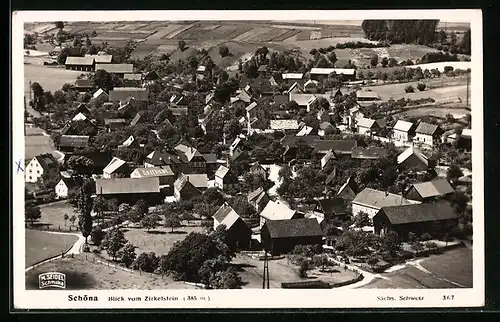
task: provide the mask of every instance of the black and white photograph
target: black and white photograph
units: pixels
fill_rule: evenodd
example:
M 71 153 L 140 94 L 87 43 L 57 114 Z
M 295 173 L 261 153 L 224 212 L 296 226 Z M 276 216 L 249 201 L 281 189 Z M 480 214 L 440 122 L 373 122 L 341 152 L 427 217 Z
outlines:
M 318 13 L 265 11 L 260 14 L 234 11 L 134 14 L 119 12 L 18 12 L 12 40 L 13 71 L 14 191 L 14 298 L 18 293 L 19 308 L 148 307 L 237 307 L 302 305 L 316 307 L 478 306 L 484 304 L 483 175 L 481 11 L 471 10 L 418 10 L 415 14 L 387 9 L 379 14 L 370 11 Z M 309 294 L 302 304 L 296 295 Z M 240 303 L 250 296 L 256 303 Z

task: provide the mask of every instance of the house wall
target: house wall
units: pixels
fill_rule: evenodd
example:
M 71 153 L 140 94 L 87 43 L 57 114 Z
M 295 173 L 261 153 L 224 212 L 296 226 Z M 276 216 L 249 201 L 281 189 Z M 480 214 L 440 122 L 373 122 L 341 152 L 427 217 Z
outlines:
M 352 205 L 352 215 L 355 216 L 356 216 L 363 212 L 368 214 L 369 218 L 372 219 L 376 215 L 379 210 L 379 208 L 375 208 L 363 205 L 358 204 L 353 202 Z
M 44 172 L 43 168 L 40 165 L 36 158 L 33 158 L 28 165 L 25 170 L 25 174 L 26 182 L 35 183 L 40 178 L 41 178 Z
M 55 193 L 57 198 L 66 198 L 68 195 L 68 189 L 64 182 L 64 181 L 61 180 L 55 187 Z
M 278 255 L 291 252 L 295 246 L 300 245 L 322 245 L 322 235 L 316 236 L 298 237 L 280 238 L 272 239 L 272 243 L 264 244 L 264 247 L 268 246 L 270 248 L 266 248 L 266 250 L 270 251 L 272 255 Z
M 393 139 L 402 142 L 409 142 L 409 133 L 404 131 L 398 130 L 394 130 L 393 135 Z
M 161 193 L 125 193 L 121 194 L 106 194 L 102 195 L 106 200 L 113 199 L 118 199 L 118 204 L 122 203 L 126 203 L 131 205 L 135 204 L 138 200 L 142 199 L 150 206 L 163 204 L 165 196 Z
M 419 201 L 423 201 L 423 199 L 421 196 L 414 187 L 411 187 L 404 196 L 406 199 Z
M 223 178 L 219 177 L 220 176 L 215 176 L 215 183 L 214 183 L 216 188 L 223 190 L 224 186 L 224 182 Z
M 433 147 L 431 146 L 435 146 L 439 144 L 441 140 L 439 136 L 437 136 L 433 137 L 433 136 L 420 133 L 416 133 L 415 137 L 413 139 L 414 142 L 416 142 L 424 144 Z
M 243 250 L 251 248 L 251 239 L 252 231 L 240 217 L 229 229 L 227 232 L 227 238 L 226 240 L 229 247 L 234 250 L 239 249 L 243 249 Z
M 357 130 L 358 128 L 358 133 L 362 135 L 371 135 L 371 129 L 369 128 L 363 127 L 358 125 Z

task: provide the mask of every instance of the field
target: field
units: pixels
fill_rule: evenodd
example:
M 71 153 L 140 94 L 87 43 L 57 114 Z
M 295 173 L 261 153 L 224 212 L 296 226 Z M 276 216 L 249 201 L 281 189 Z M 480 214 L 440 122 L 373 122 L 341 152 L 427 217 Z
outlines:
M 53 91 L 60 90 L 62 86 L 66 83 L 74 83 L 77 77 L 83 73 L 80 71 L 73 71 L 58 67 L 50 67 L 41 65 L 29 64 L 24 64 L 24 69 L 25 91 L 26 93 L 29 87 L 29 82 L 38 82 L 42 87 L 46 91 Z
M 452 250 L 440 255 L 433 255 L 424 259 L 421 263 L 422 267 L 430 271 L 431 275 L 415 267 L 408 265 L 404 268 L 391 273 L 382 274 L 386 279 L 379 278 L 361 287 L 364 288 L 389 288 L 393 289 L 424 288 L 455 288 L 460 287 L 450 282 L 458 283 L 464 287 L 472 287 L 472 251 L 468 247 Z
M 429 115 L 430 116 L 434 116 L 440 118 L 445 118 L 447 114 L 453 115 L 455 119 L 461 118 L 470 113 L 468 110 L 459 108 L 449 108 L 440 106 L 438 107 L 424 107 L 412 109 L 401 113 L 395 114 L 402 118 L 413 117 L 421 117 Z
M 69 250 L 78 239 L 77 236 L 57 234 L 29 229 L 25 229 L 25 239 L 26 243 L 25 248 L 25 258 L 26 262 L 24 266 L 28 267 L 36 263 L 46 259 L 60 254 Z
M 66 274 L 66 288 L 71 290 L 86 289 L 106 290 L 113 289 L 138 289 L 142 290 L 161 289 L 196 289 L 196 287 L 179 282 L 174 281 L 168 278 L 157 275 L 126 271 L 108 266 L 107 264 L 98 262 L 98 258 L 91 254 L 81 254 L 73 256 L 75 258 L 67 257 L 49 262 L 41 265 L 26 273 L 26 289 L 38 289 L 38 275 L 45 272 L 57 271 Z
M 25 145 L 25 160 L 29 160 L 33 158 L 33 157 L 37 155 L 46 153 L 50 153 L 54 150 L 54 146 L 52 141 L 50 137 L 42 135 L 40 129 L 33 128 L 26 126 Z
M 49 229 L 59 231 L 70 231 L 70 226 L 72 231 L 76 231 L 76 227 L 78 226 L 78 215 L 75 211 L 73 207 L 64 200 L 47 204 L 43 204 L 39 206 L 41 210 L 42 218 L 41 216 L 40 222 L 50 224 Z M 77 218 L 72 226 L 69 220 L 65 223 L 63 218 L 65 213 L 70 217 L 74 214 Z
M 147 233 L 145 229 L 139 228 L 131 228 L 124 230 L 125 236 L 133 245 L 137 246 L 136 251 L 137 254 L 144 252 L 155 252 L 159 256 L 167 253 L 172 247 L 175 242 L 183 240 L 190 232 L 202 232 L 202 227 L 183 227 L 175 228 L 173 233 L 171 233 L 171 228 L 159 227 Z

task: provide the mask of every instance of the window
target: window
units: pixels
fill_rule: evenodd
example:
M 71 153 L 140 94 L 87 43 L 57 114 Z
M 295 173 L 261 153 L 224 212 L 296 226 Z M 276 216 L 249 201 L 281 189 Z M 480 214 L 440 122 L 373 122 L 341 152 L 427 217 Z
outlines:
M 37 174 L 41 173 L 39 172 L 41 171 L 37 170 Z
M 32 169 L 30 169 L 29 171 L 31 174 L 32 170 Z
M 32 180 L 32 176 L 29 176 L 29 179 Z

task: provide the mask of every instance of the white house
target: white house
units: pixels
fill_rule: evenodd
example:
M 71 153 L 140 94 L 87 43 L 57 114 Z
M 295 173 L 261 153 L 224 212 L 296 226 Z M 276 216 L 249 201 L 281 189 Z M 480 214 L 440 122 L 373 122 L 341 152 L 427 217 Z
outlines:
M 356 216 L 362 213 L 366 213 L 371 220 L 382 207 L 386 207 L 406 205 L 415 204 L 421 202 L 406 200 L 403 196 L 369 188 L 365 188 L 365 189 L 358 193 L 352 202 L 352 215 Z
M 107 179 L 118 178 L 119 178 L 121 174 L 125 174 L 128 170 L 128 166 L 126 162 L 116 157 L 113 157 L 113 158 L 108 165 L 104 168 L 103 173 L 103 178 Z
M 297 219 L 303 217 L 301 214 L 279 201 L 274 201 L 270 200 L 259 215 L 260 217 L 260 229 L 267 220 L 286 220 Z
M 139 178 L 158 177 L 159 179 L 160 185 L 172 185 L 175 180 L 175 175 L 170 166 L 166 165 L 165 166 L 147 167 L 140 168 L 136 168 L 130 175 L 131 178 Z
M 310 79 L 305 83 L 303 87 L 306 92 L 311 93 L 316 93 L 318 89 L 318 81 L 312 80 Z
M 413 123 L 401 120 L 398 120 L 394 126 L 393 129 L 393 139 L 400 142 L 410 142 L 414 135 L 414 125 Z
M 25 178 L 26 182 L 34 183 L 41 179 L 44 174 L 51 175 L 55 175 L 58 170 L 58 164 L 56 159 L 50 154 L 43 154 L 36 156 L 30 161 L 26 167 L 25 172 Z
M 437 145 L 441 143 L 442 137 L 444 130 L 437 125 L 426 123 L 421 121 L 415 131 L 415 136 L 413 140 L 415 142 L 432 147 Z
M 79 178 L 72 177 L 74 178 L 63 178 L 59 181 L 55 187 L 55 193 L 57 198 L 59 199 L 68 197 L 68 193 L 70 190 L 75 188 L 82 184 L 82 180 Z
M 238 178 L 231 172 L 229 168 L 222 165 L 217 169 L 217 170 L 215 174 L 215 187 L 219 189 L 224 190 L 235 188 L 238 188 L 239 186 Z

